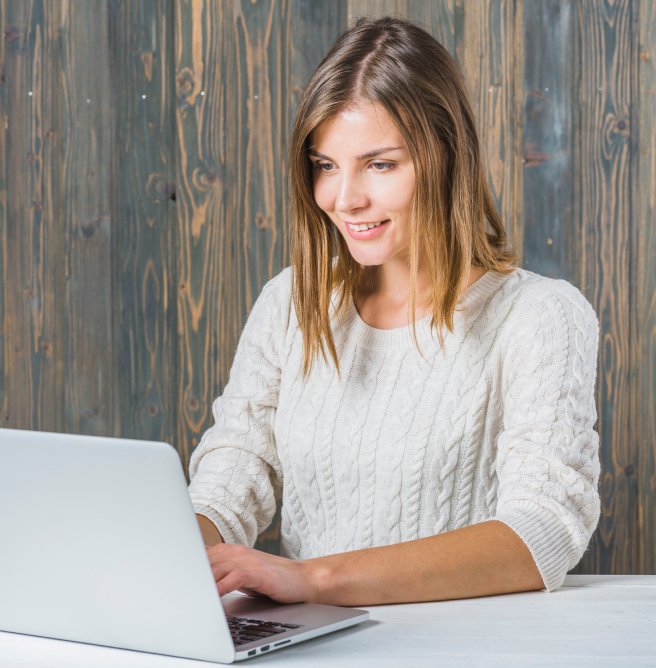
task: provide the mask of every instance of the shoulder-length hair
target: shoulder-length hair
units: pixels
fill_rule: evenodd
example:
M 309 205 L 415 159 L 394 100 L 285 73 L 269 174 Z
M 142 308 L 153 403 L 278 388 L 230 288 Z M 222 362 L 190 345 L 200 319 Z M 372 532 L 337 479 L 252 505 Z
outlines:
M 387 17 L 376 20 L 361 19 L 340 37 L 308 81 L 297 107 L 290 147 L 291 248 L 293 271 L 293 302 L 303 339 L 305 377 L 319 352 L 327 363 L 326 348 L 339 373 L 339 361 L 331 330 L 331 295 L 336 289 L 338 298 L 335 311 L 338 315 L 359 286 L 364 268 L 353 259 L 341 234 L 314 200 L 311 165 L 308 153 L 313 130 L 348 106 L 363 101 L 375 103 L 386 109 L 404 137 L 414 165 L 416 182 L 411 214 L 410 266 L 411 284 L 409 304 L 415 343 L 416 278 L 419 265 L 428 272 L 431 287 L 428 301 L 421 304 L 432 309 L 431 327 L 437 329 L 440 345 L 444 345 L 443 326 L 453 331 L 454 314 L 460 293 L 466 286 L 472 265 L 508 275 L 518 262 L 507 242 L 505 231 L 486 181 L 475 121 L 462 76 L 448 51 L 424 30 L 406 21 Z

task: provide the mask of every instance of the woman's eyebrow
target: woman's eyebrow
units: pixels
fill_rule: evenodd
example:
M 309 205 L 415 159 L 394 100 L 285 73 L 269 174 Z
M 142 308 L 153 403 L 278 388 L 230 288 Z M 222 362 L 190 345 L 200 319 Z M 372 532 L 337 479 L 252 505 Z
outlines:
M 403 149 L 406 147 L 402 146 L 398 146 L 396 147 L 386 147 L 375 149 L 363 154 L 356 157 L 357 160 L 362 160 L 374 157 L 383 153 L 396 150 Z M 308 150 L 311 155 L 318 158 L 332 161 L 332 159 L 310 147 Z

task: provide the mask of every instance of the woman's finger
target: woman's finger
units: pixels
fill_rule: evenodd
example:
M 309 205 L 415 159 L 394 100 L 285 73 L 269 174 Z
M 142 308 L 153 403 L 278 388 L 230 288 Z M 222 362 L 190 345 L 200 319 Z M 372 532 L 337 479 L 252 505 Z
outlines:
M 230 573 L 235 570 L 222 562 L 218 562 L 211 567 L 214 578 L 216 582 L 218 582 L 225 577 Z
M 242 571 L 236 570 L 229 573 L 219 581 L 217 581 L 217 588 L 220 596 L 222 596 L 238 589 L 244 585 L 245 577 L 245 573 Z

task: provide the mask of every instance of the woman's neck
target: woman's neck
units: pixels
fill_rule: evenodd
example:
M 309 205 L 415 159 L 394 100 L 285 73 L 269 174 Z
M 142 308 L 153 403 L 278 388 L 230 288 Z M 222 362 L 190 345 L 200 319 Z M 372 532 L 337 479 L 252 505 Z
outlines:
M 408 269 L 386 266 L 367 267 L 357 293 L 353 299 L 357 310 L 362 320 L 371 326 L 381 329 L 388 329 L 408 325 L 409 307 L 410 274 Z M 430 302 L 430 285 L 426 272 L 417 275 L 415 319 L 420 319 L 432 313 Z M 484 269 L 472 266 L 464 291 L 485 273 Z
M 382 298 L 386 303 L 393 304 L 399 307 L 407 307 L 409 298 L 411 279 L 409 267 L 399 264 L 388 263 L 385 265 L 366 267 L 358 290 L 358 296 L 365 299 L 376 298 Z M 420 269 L 417 275 L 416 288 L 416 301 L 417 305 L 427 302 L 430 298 L 431 290 L 430 280 L 427 272 Z M 472 266 L 465 286 L 462 291 L 466 290 L 487 271 L 483 268 Z

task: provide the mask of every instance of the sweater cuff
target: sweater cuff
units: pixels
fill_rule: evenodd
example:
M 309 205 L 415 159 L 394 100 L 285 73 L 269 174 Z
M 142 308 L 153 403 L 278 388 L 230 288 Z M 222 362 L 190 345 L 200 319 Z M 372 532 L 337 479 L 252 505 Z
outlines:
M 570 564 L 575 564 L 578 560 L 576 551 L 572 544 L 572 540 L 567 530 L 554 514 L 543 508 L 538 514 L 533 507 L 527 510 L 517 509 L 509 509 L 491 519 L 502 522 L 511 528 L 522 540 L 529 550 L 539 571 L 547 591 L 551 592 L 560 588 L 563 583 Z

